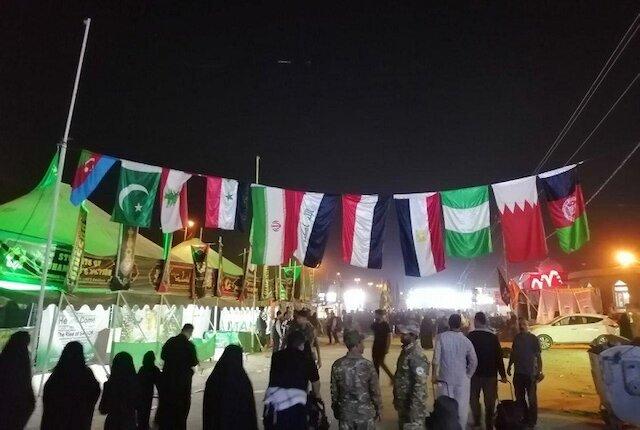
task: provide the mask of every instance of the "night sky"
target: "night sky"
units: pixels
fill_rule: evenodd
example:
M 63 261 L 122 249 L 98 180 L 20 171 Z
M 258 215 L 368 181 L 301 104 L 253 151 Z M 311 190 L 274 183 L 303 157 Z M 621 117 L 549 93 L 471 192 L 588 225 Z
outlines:
M 72 130 L 64 181 L 69 182 L 81 148 L 152 164 L 250 181 L 254 178 L 254 155 L 262 155 L 261 182 L 270 185 L 322 192 L 384 193 L 433 191 L 491 183 L 531 174 L 639 10 L 635 1 L 533 2 L 384 2 L 386 7 L 373 6 L 373 2 L 213 2 L 121 2 L 121 6 L 73 6 L 73 2 L 5 1 L 0 8 L 0 164 L 3 170 L 0 201 L 8 201 L 31 190 L 44 171 L 63 132 L 83 30 L 82 19 L 87 15 L 93 19 Z M 573 256 L 562 255 L 553 239 L 549 240 L 550 253 L 568 270 L 611 266 L 614 248 L 636 249 L 640 239 L 639 152 L 588 208 L 593 241 Z M 586 197 L 590 196 L 640 138 L 639 84 L 635 85 L 577 157 L 587 161 L 580 170 Z M 430 278 L 411 280 L 404 277 L 394 211 L 388 218 L 383 271 L 362 271 L 340 263 L 340 222 L 337 216 L 320 274 L 327 279 L 340 270 L 345 277 L 388 278 L 402 286 L 456 283 L 467 263 L 448 258 L 446 272 Z M 640 35 L 636 37 L 545 168 L 561 167 L 640 69 Z M 469 283 L 495 285 L 495 268 L 502 260 L 500 228 L 494 234 L 496 253 L 471 263 Z M 113 170 L 91 199 L 111 213 L 116 189 L 117 168 Z M 189 182 L 191 218 L 203 221 L 204 181 L 196 177 Z M 223 233 L 232 261 L 247 243 L 245 235 Z M 141 233 L 159 242 L 159 213 L 153 227 Z M 509 268 L 513 273 L 535 267 L 533 262 Z M 204 231 L 205 241 L 217 240 L 218 231 Z M 552 228 L 545 213 L 547 232 Z M 498 213 L 492 202 L 492 217 Z

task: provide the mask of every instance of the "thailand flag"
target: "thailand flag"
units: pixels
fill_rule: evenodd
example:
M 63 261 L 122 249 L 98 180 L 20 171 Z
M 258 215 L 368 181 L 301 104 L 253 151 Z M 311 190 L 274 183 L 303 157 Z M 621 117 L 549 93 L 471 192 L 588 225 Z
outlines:
M 249 185 L 240 183 L 236 180 L 209 176 L 207 178 L 205 228 L 216 228 L 226 230 L 237 230 L 244 231 L 246 223 L 249 192 Z
M 414 194 L 406 194 L 394 195 L 395 204 L 400 230 L 400 242 L 404 260 L 406 276 L 425 277 L 436 273 L 445 269 L 444 243 L 443 239 L 440 195 L 436 193 L 418 193 Z
M 378 269 L 382 268 L 382 253 L 386 214 L 390 201 L 389 197 L 383 197 L 376 195 L 342 195 L 343 218 L 342 235 L 343 261 L 351 265 L 365 268 Z
M 96 188 L 109 170 L 117 160 L 117 159 L 88 151 L 82 150 L 72 184 L 72 190 L 70 200 L 73 205 L 77 206 L 87 199 Z
M 538 194 L 536 182 L 536 175 L 500 183 L 492 184 L 493 191 L 500 214 L 506 255 L 508 262 L 521 262 L 529 260 L 542 260 L 547 254 L 547 249 L 544 228 L 538 198 Z
M 297 228 L 297 247 L 293 255 L 305 266 L 314 268 L 319 266 L 322 260 L 327 241 L 329 228 L 333 220 L 338 198 L 338 196 L 319 193 L 308 192 L 303 195 L 300 206 L 298 223 Z

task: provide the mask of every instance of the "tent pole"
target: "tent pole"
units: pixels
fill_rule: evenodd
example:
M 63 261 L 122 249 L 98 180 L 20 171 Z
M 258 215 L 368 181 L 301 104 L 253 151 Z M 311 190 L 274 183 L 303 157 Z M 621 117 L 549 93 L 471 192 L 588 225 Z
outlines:
M 50 353 L 51 345 L 53 338 L 54 333 L 57 327 L 59 319 L 59 313 L 62 305 L 63 297 L 64 292 L 61 292 L 60 298 L 58 302 L 58 306 L 54 310 L 54 316 L 51 322 L 51 328 L 49 334 L 47 346 L 43 360 L 42 364 L 40 367 L 40 376 L 41 376 L 38 390 L 37 397 L 42 397 L 42 392 L 44 380 L 44 373 L 46 368 Z M 37 354 L 37 350 L 34 354 L 35 357 Z
M 111 314 L 110 323 L 109 352 L 113 351 L 113 344 L 115 340 L 115 335 L 116 313 L 118 311 L 120 304 L 120 296 L 121 292 L 117 290 L 116 304 L 111 307 L 112 311 Z
M 157 313 L 156 318 L 156 352 L 156 356 L 157 356 L 159 352 L 160 338 L 161 326 L 162 322 L 163 306 L 163 294 L 160 294 L 160 302 Z
M 50 215 L 48 232 L 42 268 L 42 273 L 35 324 L 35 336 L 33 336 L 31 349 L 35 351 L 39 340 L 39 329 L 43 312 L 45 292 L 53 244 L 53 237 L 58 208 L 59 197 L 66 154 L 67 145 L 70 129 L 78 88 L 89 31 L 91 19 L 87 17 L 84 21 L 85 26 L 80 55 L 77 67 L 74 85 L 63 137 L 62 141 L 59 145 L 59 156 L 56 179 Z
M 219 302 L 219 298 L 216 298 L 216 305 L 214 306 L 214 310 L 213 329 L 216 334 L 218 330 L 218 312 Z

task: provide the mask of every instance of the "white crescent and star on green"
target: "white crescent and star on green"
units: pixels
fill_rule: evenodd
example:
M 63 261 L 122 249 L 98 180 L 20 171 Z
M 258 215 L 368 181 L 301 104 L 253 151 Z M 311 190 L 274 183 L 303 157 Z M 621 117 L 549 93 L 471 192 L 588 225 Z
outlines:
M 148 191 L 143 185 L 134 183 L 129 185 L 125 187 L 120 191 L 118 201 L 119 199 L 119 205 L 121 210 L 126 211 L 123 207 L 123 203 L 130 193 L 138 191 L 145 193 L 148 197 L 149 193 Z M 136 212 L 140 212 L 142 210 L 142 206 L 138 201 L 134 207 Z

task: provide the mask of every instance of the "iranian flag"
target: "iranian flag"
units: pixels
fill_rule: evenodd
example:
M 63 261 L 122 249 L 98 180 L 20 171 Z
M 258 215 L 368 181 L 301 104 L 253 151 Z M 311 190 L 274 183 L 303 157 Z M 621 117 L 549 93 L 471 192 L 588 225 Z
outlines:
M 140 163 L 123 160 L 122 159 L 116 203 L 112 215 L 112 221 L 132 226 L 149 228 L 151 222 L 153 207 L 161 176 L 162 168 Z
M 328 235 L 329 228 L 337 202 L 337 197 L 320 193 L 295 191 L 253 184 L 251 188 L 253 211 L 253 219 L 251 237 L 252 250 L 251 257 L 251 263 L 272 266 L 276 266 L 286 263 L 294 254 L 305 265 L 312 267 L 317 267 L 322 259 Z
M 566 253 L 570 253 L 579 249 L 590 239 L 590 235 L 583 193 L 577 175 L 577 164 L 567 166 L 540 174 L 541 183 L 547 198 L 547 207 L 559 241 L 560 248 Z
M 446 251 L 449 256 L 464 258 L 472 258 L 484 255 L 492 252 L 492 245 L 490 227 L 489 192 L 487 185 L 440 192 L 444 218 Z
M 163 168 L 162 171 L 160 187 L 161 211 L 161 226 L 163 233 L 171 233 L 175 231 L 183 229 L 187 226 L 188 218 L 187 193 L 186 182 L 190 179 L 192 175 L 178 170 Z
M 300 202 L 304 193 L 272 187 L 252 184 L 251 188 L 253 211 L 253 216 L 251 238 L 252 251 L 251 260 L 253 264 L 276 266 L 287 262 L 292 256 L 297 244 L 297 221 L 299 217 Z
M 547 254 L 547 249 L 544 228 L 538 198 L 538 193 L 536 183 L 536 176 L 532 176 L 495 184 L 492 186 L 497 205 L 501 215 L 501 220 L 506 256 L 509 262 L 521 262 L 529 260 L 542 260 Z

